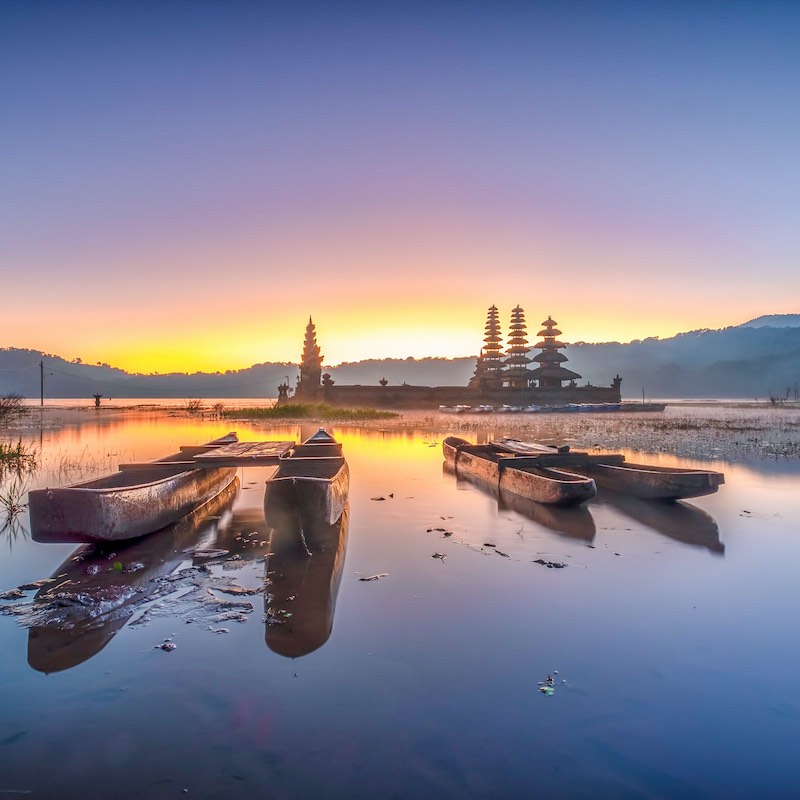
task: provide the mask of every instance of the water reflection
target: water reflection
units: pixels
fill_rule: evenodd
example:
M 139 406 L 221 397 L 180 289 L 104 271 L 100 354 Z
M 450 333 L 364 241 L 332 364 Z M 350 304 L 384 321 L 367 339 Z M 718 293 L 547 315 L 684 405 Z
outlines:
M 280 498 L 268 494 L 265 516 L 271 528 L 270 551 L 266 567 L 269 586 L 265 599 L 267 621 L 265 640 L 269 649 L 280 655 L 292 658 L 307 655 L 326 643 L 331 633 L 337 596 L 346 554 L 349 509 L 347 505 L 339 520 L 333 524 L 327 523 L 319 509 L 281 502 Z
M 568 507 L 563 507 L 544 505 L 523 497 L 514 493 L 499 489 L 497 484 L 483 481 L 474 476 L 455 472 L 447 464 L 443 464 L 443 470 L 446 474 L 455 476 L 457 487 L 466 484 L 478 487 L 481 491 L 497 499 L 499 511 L 510 510 L 558 534 L 570 538 L 590 542 L 594 539 L 596 532 L 595 522 L 589 510 L 583 505 Z
M 28 663 L 35 670 L 50 673 L 68 669 L 82 663 L 100 652 L 133 615 L 138 605 L 160 588 L 155 578 L 167 575 L 187 558 L 185 550 L 201 542 L 213 540 L 221 515 L 231 507 L 239 491 L 238 477 L 221 494 L 175 524 L 155 533 L 113 548 L 94 545 L 82 545 L 53 573 L 51 581 L 39 590 L 34 599 L 28 643 Z
M 651 529 L 678 542 L 698 547 L 703 547 L 720 556 L 724 555 L 725 547 L 719 537 L 719 529 L 715 520 L 707 513 L 698 507 L 679 501 L 667 503 L 645 500 L 607 490 L 601 490 L 590 503 L 594 505 L 606 504 Z

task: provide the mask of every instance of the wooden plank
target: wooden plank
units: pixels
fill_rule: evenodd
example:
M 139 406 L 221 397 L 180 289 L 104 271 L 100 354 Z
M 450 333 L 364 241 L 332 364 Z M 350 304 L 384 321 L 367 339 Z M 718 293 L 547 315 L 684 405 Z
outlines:
M 586 453 L 574 452 L 576 453 L 558 453 L 524 456 L 512 456 L 500 459 L 499 464 L 501 470 L 508 468 L 520 468 L 541 466 L 546 467 L 562 467 L 577 468 L 584 467 L 596 462 L 612 465 L 621 465 L 624 461 L 624 456 L 620 454 L 594 455 Z
M 287 452 L 296 444 L 292 441 L 265 441 L 261 442 L 245 442 L 227 445 L 195 456 L 196 462 L 212 462 L 216 463 L 223 460 L 238 459 L 244 464 L 257 460 L 270 459 L 276 459 Z
M 167 472 L 175 472 L 192 468 L 206 468 L 256 466 L 273 466 L 277 464 L 281 455 L 286 454 L 296 443 L 292 441 L 264 441 L 256 442 L 231 443 L 209 451 L 197 452 L 198 448 L 191 446 L 181 447 L 186 460 L 166 462 L 136 462 L 119 464 L 120 471 L 148 470 L 157 470 Z
M 539 453 L 545 453 L 549 454 L 560 453 L 567 453 L 570 449 L 568 445 L 545 445 L 533 442 L 524 442 L 520 440 L 505 438 L 497 442 L 492 443 L 497 450 L 532 455 Z

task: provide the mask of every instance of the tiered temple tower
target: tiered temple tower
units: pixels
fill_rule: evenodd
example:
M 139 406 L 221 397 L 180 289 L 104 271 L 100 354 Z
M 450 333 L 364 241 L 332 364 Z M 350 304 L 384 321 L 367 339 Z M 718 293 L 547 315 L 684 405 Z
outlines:
M 531 371 L 526 367 L 532 361 L 527 355 L 529 350 L 524 310 L 518 305 L 512 311 L 508 342 L 507 355 L 505 362 L 506 367 L 503 373 L 503 385 L 509 388 L 523 389 L 528 387 L 531 379 Z
M 320 348 L 317 344 L 315 326 L 310 316 L 305 333 L 304 347 L 301 359 L 299 380 L 296 391 L 294 396 L 312 399 L 316 399 L 320 389 L 323 357 L 320 353 Z
M 474 376 L 470 379 L 469 386 L 484 389 L 499 388 L 501 384 L 501 374 L 504 365 L 502 355 L 502 340 L 498 309 L 494 304 L 488 309 L 485 329 L 484 346 L 477 361 Z
M 531 371 L 530 376 L 538 381 L 539 388 L 561 388 L 564 381 L 574 381 L 582 377 L 578 374 L 561 366 L 568 358 L 558 351 L 567 346 L 557 339 L 562 332 L 556 328 L 557 323 L 548 316 L 547 320 L 542 323 L 542 328 L 537 335 L 543 338 L 533 346 L 542 351 L 532 359 L 540 365 L 539 367 Z

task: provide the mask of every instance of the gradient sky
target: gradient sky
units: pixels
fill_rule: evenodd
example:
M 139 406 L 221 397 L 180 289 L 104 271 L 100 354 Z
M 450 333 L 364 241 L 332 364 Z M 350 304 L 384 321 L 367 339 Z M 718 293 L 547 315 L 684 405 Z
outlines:
M 620 341 L 738 323 L 761 314 L 798 312 L 800 223 L 800 3 L 786 2 L 410 2 L 6 2 L 0 3 L 0 346 L 28 347 L 139 371 L 225 370 L 267 360 L 298 360 L 307 316 L 313 314 L 327 364 L 370 357 L 477 354 L 488 305 L 498 305 L 505 332 L 513 305 L 523 305 L 533 335 L 548 314 L 557 319 L 566 341 Z

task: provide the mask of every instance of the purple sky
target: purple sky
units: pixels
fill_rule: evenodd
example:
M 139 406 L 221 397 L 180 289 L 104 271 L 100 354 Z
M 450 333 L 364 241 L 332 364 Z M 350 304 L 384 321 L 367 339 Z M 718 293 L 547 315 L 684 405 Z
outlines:
M 760 314 L 798 311 L 800 80 L 800 5 L 792 3 L 498 2 L 157 3 L 5 2 L 0 7 L 0 260 L 5 310 L 0 321 L 0 346 L 24 346 L 142 370 L 239 368 L 261 360 L 297 360 L 307 315 L 313 313 L 328 362 L 387 355 L 466 355 L 478 353 L 487 306 L 498 304 L 505 329 L 513 305 L 522 304 L 532 328 L 551 313 L 568 340 L 621 340 L 738 323 Z

